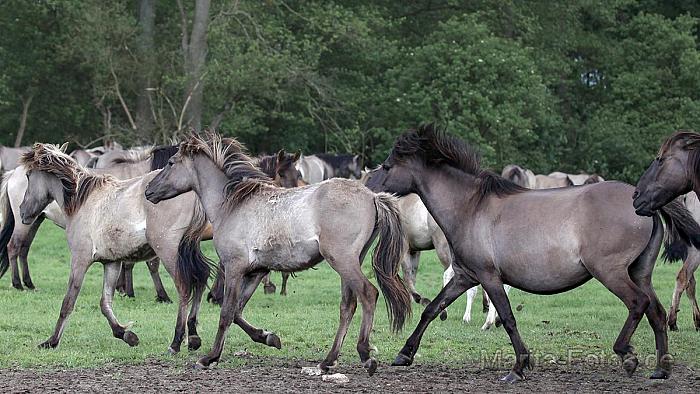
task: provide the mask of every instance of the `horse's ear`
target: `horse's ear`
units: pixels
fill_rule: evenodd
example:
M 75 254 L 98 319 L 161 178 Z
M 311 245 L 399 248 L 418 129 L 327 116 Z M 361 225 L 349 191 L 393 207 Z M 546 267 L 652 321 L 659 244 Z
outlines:
M 294 155 L 292 161 L 295 162 L 299 160 L 301 156 L 301 150 L 297 150 Z
M 62 144 L 59 148 L 61 151 L 65 153 L 68 147 L 69 143 L 70 142 L 66 142 Z
M 278 151 L 277 156 L 277 160 L 278 164 L 282 162 L 285 157 L 285 151 L 286 150 L 282 149 Z

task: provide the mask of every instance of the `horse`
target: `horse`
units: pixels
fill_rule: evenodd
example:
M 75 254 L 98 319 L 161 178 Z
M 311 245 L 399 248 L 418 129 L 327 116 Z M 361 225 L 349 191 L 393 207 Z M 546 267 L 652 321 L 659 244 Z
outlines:
M 399 331 L 411 312 L 411 297 L 398 273 L 399 260 L 403 252 L 403 233 L 395 198 L 386 193 L 374 194 L 358 182 L 339 178 L 303 187 L 288 189 L 275 186 L 270 178 L 256 167 L 240 143 L 233 139 L 223 139 L 217 134 L 211 133 L 204 137 L 193 135 L 181 144 L 179 151 L 161 173 L 151 181 L 145 193 L 148 200 L 155 204 L 193 190 L 201 201 L 214 230 L 214 245 L 224 267 L 226 284 L 218 331 L 211 351 L 197 362 L 198 368 L 206 368 L 220 359 L 227 331 L 232 321 L 241 327 L 253 341 L 281 349 L 281 340 L 276 334 L 256 328 L 243 318 L 242 311 L 263 277 L 272 270 L 294 272 L 311 268 L 325 259 L 341 278 L 341 293 L 340 320 L 334 342 L 327 356 L 318 366 L 324 372 L 336 365 L 339 353 L 359 300 L 362 305 L 362 319 L 357 348 L 362 365 L 371 376 L 376 371 L 377 362 L 370 354 L 370 337 L 378 292 L 361 270 L 362 259 L 378 234 L 379 240 L 373 255 L 372 266 L 386 302 L 392 330 Z
M 12 287 L 22 291 L 22 281 L 28 289 L 35 289 L 34 285 L 30 275 L 27 256 L 35 235 L 43 220 L 47 218 L 61 228 L 65 229 L 66 222 L 64 214 L 55 202 L 50 203 L 42 214 L 30 225 L 23 225 L 19 216 L 19 207 L 27 187 L 26 169 L 22 165 L 7 173 L 6 172 L 0 193 L 0 201 L 4 207 L 3 211 L 3 227 L 0 233 L 0 279 L 10 266 L 12 276 Z M 108 174 L 120 179 L 129 179 L 163 167 L 171 156 L 177 151 L 177 146 L 160 146 L 152 149 L 149 155 L 143 161 L 128 161 L 122 160 L 105 169 L 90 170 L 97 174 Z M 156 302 L 171 302 L 158 273 L 160 263 L 157 259 L 146 262 L 156 290 Z M 130 297 L 134 296 L 132 273 L 134 263 L 125 263 L 120 275 L 120 285 L 116 287 Z M 22 270 L 22 280 L 20 278 L 17 263 L 19 259 Z
M 679 311 L 680 298 L 684 291 L 687 291 L 687 296 L 691 304 L 694 324 L 696 331 L 700 331 L 700 311 L 695 294 L 696 284 L 694 274 L 700 264 L 700 250 L 693 248 L 689 248 L 683 265 L 677 275 L 674 291 L 668 317 L 668 323 L 670 331 L 678 331 L 677 314 Z M 682 198 L 685 205 L 696 221 L 700 220 L 700 199 L 691 191 Z
M 648 216 L 654 215 L 656 211 L 676 198 L 693 190 L 699 197 L 700 187 L 700 134 L 687 130 L 678 130 L 665 140 L 655 158 L 639 179 L 633 198 L 633 204 L 636 211 L 639 215 Z
M 12 170 L 17 167 L 19 160 L 20 156 L 31 149 L 28 147 L 19 147 L 17 148 L 4 146 L 0 145 L 0 174 Z
M 338 177 L 358 180 L 361 179 L 362 161 L 358 155 L 346 154 L 339 154 L 341 155 L 333 154 L 321 153 L 314 155 L 329 165 L 332 171 L 327 178 Z
M 314 155 L 306 156 L 302 154 L 296 163 L 296 167 L 303 181 L 309 184 L 313 184 L 318 183 L 333 177 L 333 168 L 325 161 Z
M 275 155 L 262 156 L 257 158 L 256 165 L 278 185 L 284 188 L 288 188 L 297 187 L 300 179 L 300 174 L 296 169 L 295 164 L 300 157 L 300 152 L 293 154 L 286 153 L 283 149 Z M 221 305 L 224 293 L 224 285 L 223 272 L 220 266 L 220 271 L 207 296 L 207 300 L 215 304 Z M 265 294 L 274 294 L 276 291 L 276 286 L 271 281 L 268 274 L 263 278 L 264 290 Z M 282 272 L 282 287 L 280 293 L 282 295 L 287 295 L 287 282 L 290 274 L 286 272 Z
M 574 185 L 573 181 L 568 177 L 559 177 L 537 174 L 539 175 L 535 175 L 535 185 L 534 189 L 543 189 L 558 188 L 569 187 Z
M 103 289 L 100 307 L 112 330 L 113 336 L 122 340 L 130 346 L 138 346 L 139 338 L 130 328 L 119 323 L 112 309 L 114 290 L 123 261 L 139 261 L 158 257 L 174 280 L 180 300 L 174 338 L 168 350 L 172 353 L 179 352 L 186 328 L 188 329 L 188 349 L 195 350 L 202 346 L 196 328 L 201 297 L 210 274 L 210 264 L 201 252 L 199 244 L 201 236 L 207 224 L 201 204 L 193 193 L 185 194 L 162 205 L 156 206 L 146 201 L 143 194 L 147 184 L 158 174 L 159 170 L 128 180 L 120 180 L 108 175 L 96 175 L 88 172 L 55 145 L 35 144 L 31 151 L 22 156 L 21 162 L 27 169 L 27 189 L 20 207 L 21 223 L 30 224 L 54 200 L 62 210 L 66 219 L 66 236 L 71 253 L 71 269 L 67 290 L 53 335 L 38 347 L 43 348 L 54 348 L 58 346 L 68 318 L 72 312 L 86 272 L 93 262 L 100 261 L 104 266 Z M 187 306 L 191 299 L 192 306 L 188 319 Z
M 553 172 L 548 175 L 549 177 L 562 178 L 567 178 L 571 181 L 573 185 L 580 185 L 597 183 L 605 181 L 602 177 L 597 174 L 592 174 L 590 175 L 585 173 L 575 174 L 569 174 L 556 171 L 558 172 Z
M 530 170 L 517 165 L 511 164 L 504 167 L 501 174 L 502 177 L 522 187 L 531 189 L 535 189 L 537 180 L 534 173 Z
M 669 378 L 673 362 L 669 354 L 665 312 L 654 291 L 651 280 L 653 269 L 664 235 L 662 215 L 669 229 L 668 243 L 681 239 L 700 246 L 700 227 L 680 203 L 672 203 L 650 218 L 637 216 L 628 202 L 634 188 L 621 182 L 604 182 L 584 187 L 530 191 L 481 168 L 479 155 L 473 147 L 430 124 L 406 132 L 398 138 L 379 172 L 367 185 L 373 191 L 399 194 L 417 193 L 445 234 L 455 256 L 453 267 L 455 275 L 423 312 L 419 323 L 395 359 L 392 365 L 411 366 L 425 330 L 434 318 L 464 292 L 480 283 L 494 304 L 515 351 L 515 364 L 503 380 L 511 383 L 525 378 L 524 367 L 531 367 L 530 354 L 520 336 L 503 284 L 536 294 L 554 294 L 574 289 L 594 277 L 624 302 L 630 313 L 613 347 L 628 375 L 632 375 L 639 363 L 629 341 L 644 313 L 654 332 L 657 351 L 657 364 L 651 378 Z

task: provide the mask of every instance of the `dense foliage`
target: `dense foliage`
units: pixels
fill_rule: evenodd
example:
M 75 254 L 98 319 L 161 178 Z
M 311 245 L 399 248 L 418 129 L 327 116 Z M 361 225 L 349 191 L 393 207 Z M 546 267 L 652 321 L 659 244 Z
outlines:
M 14 145 L 25 111 L 26 129 L 21 142 L 44 141 L 89 144 L 112 138 L 126 144 L 166 142 L 191 127 L 214 125 L 223 132 L 240 138 L 255 152 L 271 152 L 279 148 L 360 153 L 374 164 L 384 157 L 397 133 L 420 122 L 434 120 L 481 147 L 487 164 L 497 169 L 508 163 L 519 163 L 541 173 L 553 170 L 598 172 L 607 178 L 635 181 L 663 138 L 675 129 L 696 127 L 700 120 L 700 62 L 698 22 L 700 3 L 690 0 L 670 2 L 659 0 L 490 1 L 425 0 L 413 1 L 219 1 L 122 0 L 107 2 L 96 0 L 8 0 L 0 2 L 0 144 Z

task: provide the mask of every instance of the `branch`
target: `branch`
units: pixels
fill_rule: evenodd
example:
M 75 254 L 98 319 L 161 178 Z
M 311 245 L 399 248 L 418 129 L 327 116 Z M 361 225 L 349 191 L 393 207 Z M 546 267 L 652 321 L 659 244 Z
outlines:
M 187 24 L 188 26 L 186 13 L 182 4 L 181 0 L 177 0 L 177 4 L 180 12 L 181 20 L 182 39 L 181 41 L 182 49 L 186 52 L 189 45 L 188 37 Z
M 114 70 L 113 65 L 110 58 L 110 71 L 115 81 L 115 88 L 117 96 L 127 117 L 130 124 L 133 130 L 137 130 L 137 127 L 124 100 L 120 92 L 118 79 Z
M 178 121 L 178 125 L 177 132 L 179 133 L 182 129 L 182 122 L 187 108 L 191 100 L 193 92 L 197 89 L 207 72 L 204 72 L 200 77 L 192 88 L 189 92 L 185 102 L 181 111 L 180 116 Z

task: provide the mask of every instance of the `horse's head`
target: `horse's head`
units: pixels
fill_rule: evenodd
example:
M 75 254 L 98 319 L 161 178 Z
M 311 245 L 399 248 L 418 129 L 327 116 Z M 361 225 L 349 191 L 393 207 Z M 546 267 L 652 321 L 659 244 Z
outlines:
M 187 155 L 182 148 L 179 152 L 169 158 L 168 162 L 165 166 L 149 183 L 145 191 L 145 196 L 147 200 L 155 204 L 161 201 L 170 199 L 187 192 L 193 190 L 194 170 L 193 156 Z
M 700 156 L 698 149 L 700 145 L 700 136 L 696 132 L 680 131 L 675 133 L 665 141 L 660 150 L 658 155 L 652 162 L 639 180 L 633 196 L 633 204 L 637 214 L 644 216 L 651 216 L 656 210 L 670 202 L 676 197 L 692 190 L 696 175 L 697 168 L 700 163 Z
M 299 151 L 294 154 L 287 153 L 283 150 L 280 150 L 277 155 L 274 181 L 284 188 L 290 188 L 298 186 L 301 175 L 297 169 L 295 164 L 300 159 L 301 152 Z
M 349 171 L 352 176 L 356 179 L 361 179 L 363 174 L 362 173 L 362 161 L 359 155 L 354 155 L 351 162 L 349 163 L 348 168 Z
M 51 193 L 52 179 L 53 177 L 45 171 L 35 170 L 31 170 L 26 173 L 28 184 L 20 208 L 20 215 L 22 223 L 26 225 L 31 224 L 54 199 Z
M 20 216 L 23 224 L 30 225 L 51 202 L 55 200 L 56 196 L 65 196 L 70 195 L 75 185 L 76 174 L 73 165 L 77 165 L 74 160 L 64 153 L 62 148 L 52 145 L 38 143 L 33 146 L 32 150 L 22 155 L 20 161 L 26 170 L 28 184 L 20 208 Z

